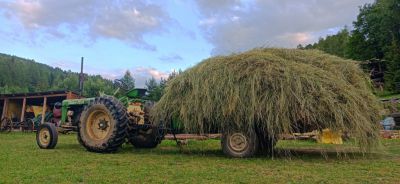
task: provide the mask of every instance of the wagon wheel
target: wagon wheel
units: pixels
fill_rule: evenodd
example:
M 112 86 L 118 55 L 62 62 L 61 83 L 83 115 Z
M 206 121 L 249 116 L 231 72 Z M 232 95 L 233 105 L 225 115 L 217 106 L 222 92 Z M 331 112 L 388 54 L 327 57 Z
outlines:
M 7 132 L 11 132 L 13 128 L 13 123 L 9 118 L 9 120 L 6 125 L 6 130 Z
M 223 133 L 221 141 L 222 150 L 227 156 L 240 158 L 253 156 L 258 150 L 259 147 L 258 138 L 255 132 L 247 132 L 241 131 L 237 130 L 239 131 L 228 131 Z
M 12 123 L 10 119 L 6 117 L 2 119 L 0 127 L 0 131 L 3 132 L 11 132 L 12 128 Z

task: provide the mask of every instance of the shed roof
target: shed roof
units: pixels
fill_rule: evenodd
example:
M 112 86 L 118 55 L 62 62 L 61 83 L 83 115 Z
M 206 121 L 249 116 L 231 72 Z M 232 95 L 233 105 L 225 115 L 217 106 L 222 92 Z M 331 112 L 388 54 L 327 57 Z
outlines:
M 69 93 L 76 94 L 74 95 L 79 95 L 79 93 L 73 91 L 65 90 L 57 90 L 55 91 L 38 92 L 26 93 L 22 93 L 4 94 L 0 94 L 0 98 L 15 97 L 21 97 L 38 96 L 56 95 L 63 95 L 63 94 L 67 95 Z

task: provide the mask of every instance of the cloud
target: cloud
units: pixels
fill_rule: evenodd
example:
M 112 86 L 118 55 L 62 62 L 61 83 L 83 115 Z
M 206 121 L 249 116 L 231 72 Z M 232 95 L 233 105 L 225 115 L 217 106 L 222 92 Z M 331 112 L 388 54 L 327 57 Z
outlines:
M 294 33 L 286 33 L 282 35 L 277 36 L 277 40 L 279 40 L 282 42 L 280 43 L 289 44 L 293 44 L 291 43 L 298 44 L 304 44 L 309 43 L 315 39 L 314 34 L 315 33 L 305 32 L 298 32 Z
M 142 66 L 134 68 L 128 69 L 131 73 L 135 81 L 136 87 L 144 88 L 146 81 L 153 77 L 158 81 L 162 79 L 167 79 L 172 72 L 175 71 L 174 69 L 163 71 L 157 69 L 153 67 L 147 67 Z M 103 78 L 111 80 L 122 78 L 127 70 L 126 68 L 116 68 L 116 69 L 100 67 L 92 65 L 89 65 L 85 63 L 83 67 L 84 73 L 92 75 L 101 75 Z M 61 60 L 49 63 L 50 66 L 54 67 L 58 67 L 67 70 L 71 70 L 74 72 L 80 72 L 80 62 Z
M 213 26 L 217 21 L 215 17 L 211 17 L 209 18 L 203 19 L 199 21 L 199 25 L 201 26 L 205 26 L 210 27 L 208 26 Z
M 239 0 L 197 0 L 196 2 L 202 13 L 208 15 L 208 16 L 219 15 L 228 13 L 232 10 L 236 9 L 240 9 L 240 7 L 243 7 L 243 3 Z
M 212 51 L 212 55 L 223 54 L 228 54 L 234 52 L 238 52 L 257 47 L 294 47 L 300 43 L 309 43 L 317 40 L 321 33 L 327 32 L 331 29 L 351 24 L 356 18 L 360 6 L 364 4 L 373 2 L 375 0 L 356 0 L 348 1 L 326 0 L 267 0 L 242 1 L 238 0 L 198 0 L 197 6 L 201 15 L 201 19 L 198 24 L 205 37 L 214 47 Z
M 117 79 L 122 77 L 126 70 L 124 69 L 113 69 L 101 67 L 99 67 L 85 63 L 84 62 L 83 71 L 85 73 L 91 75 L 100 75 L 104 78 L 111 80 Z M 81 63 L 79 62 L 67 60 L 57 60 L 53 62 L 50 62 L 49 65 L 53 67 L 58 67 L 62 69 L 63 70 L 68 70 L 79 73 L 80 71 Z
M 152 4 L 147 1 L 143 0 L 108 1 L 86 0 L 71 0 L 65 1 L 43 0 L 17 0 L 8 2 L 0 2 L 0 9 L 9 19 L 14 20 L 20 23 L 24 30 L 31 34 L 32 39 L 43 33 L 48 36 L 56 38 L 62 38 L 70 36 L 71 33 L 83 33 L 90 40 L 95 40 L 98 38 L 109 38 L 123 41 L 135 47 L 152 50 L 157 49 L 143 39 L 144 35 L 150 33 L 157 33 L 166 31 L 165 24 L 171 20 L 167 13 L 157 4 Z
M 158 80 L 163 79 L 164 79 L 168 78 L 169 74 L 168 72 L 163 72 L 151 67 L 139 67 L 134 69 L 133 68 L 132 72 L 134 76 L 149 76 L 149 78 L 153 77 Z
M 140 88 L 144 88 L 145 86 L 146 81 L 153 77 L 154 78 L 158 81 L 162 79 L 164 79 L 168 78 L 168 77 L 171 72 L 165 71 L 161 71 L 151 67 L 138 67 L 136 68 L 130 69 L 130 71 L 132 75 L 135 80 L 135 85 Z M 112 69 L 114 70 L 106 69 L 99 69 L 91 67 L 87 67 L 85 70 L 85 73 L 100 75 L 105 78 L 108 79 L 113 80 L 121 78 L 125 73 L 126 69 Z
M 136 87 L 143 88 L 146 86 L 145 84 L 147 80 L 148 80 L 153 77 L 154 78 L 159 81 L 159 80 L 168 78 L 170 72 L 161 71 L 151 67 L 139 67 L 131 70 L 130 70 L 132 74 L 135 79 L 135 83 Z
M 162 56 L 158 58 L 159 60 L 167 62 L 174 62 L 183 60 L 183 58 L 179 55 L 175 53 L 170 53 L 172 54 Z
M 75 68 L 80 68 L 80 63 L 71 61 L 59 60 L 57 61 L 52 62 L 51 61 L 50 66 L 61 68 L 70 68 L 68 69 Z
M 171 72 L 165 71 L 161 71 L 151 67 L 139 67 L 131 69 L 130 70 L 130 71 L 132 75 L 135 80 L 135 86 L 139 88 L 143 88 L 147 85 L 145 85 L 146 81 L 153 77 L 154 78 L 158 81 L 168 78 L 168 77 Z M 86 66 L 84 66 L 84 72 L 93 75 L 100 75 L 105 78 L 111 80 L 122 78 L 126 71 L 126 69 L 105 69 Z

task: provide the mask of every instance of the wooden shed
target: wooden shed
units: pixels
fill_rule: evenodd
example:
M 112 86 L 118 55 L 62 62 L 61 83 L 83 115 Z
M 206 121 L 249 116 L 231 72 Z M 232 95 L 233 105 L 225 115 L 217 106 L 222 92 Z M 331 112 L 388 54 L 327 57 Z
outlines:
M 1 120 L 5 117 L 10 118 L 14 122 L 23 122 L 26 118 L 30 118 L 33 116 L 37 116 L 37 114 L 45 114 L 46 111 L 53 107 L 55 103 L 60 102 L 66 99 L 75 99 L 80 98 L 79 94 L 72 91 L 68 91 L 62 90 L 60 91 L 53 91 L 30 93 L 4 94 L 0 94 L 0 106 Z M 43 122 L 45 116 L 42 116 L 42 124 Z

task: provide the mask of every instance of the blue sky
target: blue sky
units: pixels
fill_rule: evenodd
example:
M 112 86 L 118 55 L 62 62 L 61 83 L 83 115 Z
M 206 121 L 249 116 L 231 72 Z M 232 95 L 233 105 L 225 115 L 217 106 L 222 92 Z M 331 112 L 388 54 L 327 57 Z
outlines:
M 67 70 L 79 71 L 80 56 L 85 57 L 85 72 L 92 74 L 99 74 L 107 78 L 114 79 L 120 77 L 126 70 L 130 70 L 136 79 L 138 86 L 143 86 L 146 79 L 153 77 L 159 79 L 168 75 L 171 71 L 190 67 L 204 59 L 214 55 L 223 55 L 247 50 L 256 47 L 294 47 L 300 43 L 304 44 L 315 42 L 319 37 L 335 33 L 345 25 L 351 26 L 352 21 L 356 19 L 358 7 L 374 0 L 241 0 L 167 0 L 163 1 L 131 0 L 98 1 L 94 0 L 70 0 L 66 1 L 46 0 L 0 0 L 0 52 L 20 56 Z

